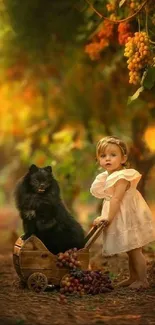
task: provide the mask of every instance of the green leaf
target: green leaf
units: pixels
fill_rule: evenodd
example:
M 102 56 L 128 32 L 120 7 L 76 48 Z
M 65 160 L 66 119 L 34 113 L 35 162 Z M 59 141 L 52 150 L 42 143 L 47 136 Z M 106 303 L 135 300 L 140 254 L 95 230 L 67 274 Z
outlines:
M 119 7 L 120 7 L 127 1 L 125 0 L 121 0 L 119 3 Z
M 111 272 L 109 274 L 110 279 L 113 280 L 118 276 L 114 273 L 112 272 Z
M 155 82 L 155 67 L 149 67 L 148 70 L 147 70 L 144 78 L 142 84 L 144 88 L 149 90 L 154 86 Z
M 130 103 L 138 98 L 140 94 L 144 89 L 144 87 L 142 86 L 139 88 L 138 89 L 134 94 L 135 95 L 130 96 L 128 99 L 127 105 L 128 104 L 129 106 Z

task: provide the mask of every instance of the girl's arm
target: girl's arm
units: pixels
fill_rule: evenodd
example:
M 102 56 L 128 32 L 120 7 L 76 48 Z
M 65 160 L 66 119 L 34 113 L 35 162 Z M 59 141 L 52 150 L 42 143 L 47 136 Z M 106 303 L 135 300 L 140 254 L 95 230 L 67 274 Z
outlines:
M 113 219 L 116 215 L 120 207 L 120 204 L 124 196 L 130 182 L 124 179 L 120 179 L 120 181 L 119 179 L 115 185 L 114 193 L 110 201 L 110 205 L 108 219 L 109 223 L 111 223 Z
M 120 207 L 120 204 L 128 187 L 129 183 L 130 182 L 124 179 L 120 179 L 120 181 L 119 179 L 115 185 L 114 192 L 114 193 L 110 201 L 110 206 L 109 210 L 108 219 L 106 219 L 106 221 L 108 220 L 108 223 L 111 223 L 113 219 L 116 215 Z M 101 222 L 105 221 L 104 216 L 102 218 L 102 216 L 95 219 L 93 224 L 95 225 L 100 223 Z

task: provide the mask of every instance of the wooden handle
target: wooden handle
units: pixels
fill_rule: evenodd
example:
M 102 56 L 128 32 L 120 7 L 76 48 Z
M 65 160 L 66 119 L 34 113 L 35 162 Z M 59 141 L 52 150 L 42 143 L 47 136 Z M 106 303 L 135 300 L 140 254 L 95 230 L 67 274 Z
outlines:
M 87 235 L 85 238 L 85 245 L 87 242 L 93 235 L 97 229 L 99 227 L 96 225 L 94 226 L 92 226 Z
M 92 232 L 93 232 L 93 234 L 87 241 L 84 247 L 89 249 L 91 246 L 96 240 L 99 236 L 102 231 L 105 227 L 105 225 L 101 223 L 101 225 L 96 228 L 96 227 L 96 226 L 91 229 L 86 238 L 89 236 L 90 232 Z M 94 233 L 93 230 L 93 228 L 95 228 L 94 231 L 95 229 Z

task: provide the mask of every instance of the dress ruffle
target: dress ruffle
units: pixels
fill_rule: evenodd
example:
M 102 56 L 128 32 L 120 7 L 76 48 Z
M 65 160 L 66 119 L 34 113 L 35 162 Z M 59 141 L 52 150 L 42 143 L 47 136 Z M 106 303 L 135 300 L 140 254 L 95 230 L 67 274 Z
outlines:
M 132 188 L 136 188 L 138 183 L 140 180 L 142 176 L 139 172 L 134 169 L 122 169 L 122 170 L 114 172 L 111 174 L 109 176 L 107 172 L 100 173 L 92 184 L 90 190 L 91 194 L 97 198 L 106 198 L 107 196 L 107 192 L 106 194 L 105 190 L 113 186 L 118 180 L 123 179 L 124 179 L 130 182 L 130 187 Z
M 117 171 L 111 174 L 107 177 L 106 182 L 104 188 L 104 190 L 113 186 L 118 180 L 123 179 L 124 179 L 130 182 L 132 188 L 136 188 L 142 176 L 139 172 L 134 169 L 122 169 L 124 170 Z
M 105 193 L 104 189 L 106 180 L 108 176 L 108 173 L 106 172 L 102 172 L 104 173 L 100 173 L 96 178 L 92 184 L 90 189 L 90 193 L 97 198 L 101 198 L 101 199 L 105 197 Z

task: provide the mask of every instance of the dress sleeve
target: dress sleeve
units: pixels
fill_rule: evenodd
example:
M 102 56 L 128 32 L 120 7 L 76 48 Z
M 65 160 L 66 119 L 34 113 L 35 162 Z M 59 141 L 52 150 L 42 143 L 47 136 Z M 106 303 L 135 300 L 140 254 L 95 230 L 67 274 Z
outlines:
M 111 174 L 107 179 L 104 189 L 105 191 L 108 188 L 112 187 L 118 180 L 123 179 L 124 179 L 130 182 L 130 187 L 132 188 L 136 188 L 142 176 L 139 172 L 134 169 L 122 169 L 124 170 L 117 171 Z
M 105 194 L 104 191 L 105 187 L 105 183 L 108 175 L 105 171 L 104 173 L 99 174 L 95 179 L 91 186 L 90 190 L 91 194 L 97 198 L 104 198 Z

